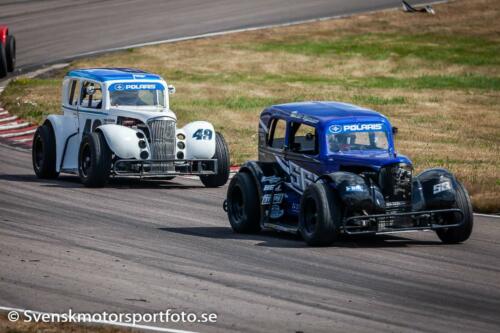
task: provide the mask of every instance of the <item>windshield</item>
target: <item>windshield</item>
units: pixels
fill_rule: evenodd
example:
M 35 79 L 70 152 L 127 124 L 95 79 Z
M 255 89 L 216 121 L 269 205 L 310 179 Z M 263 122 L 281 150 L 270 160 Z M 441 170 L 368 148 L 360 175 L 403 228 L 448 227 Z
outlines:
M 110 102 L 111 106 L 148 106 L 165 107 L 165 102 L 164 89 L 162 85 L 157 83 L 117 83 L 110 86 L 109 90 L 110 92 Z
M 387 151 L 389 148 L 386 132 L 382 131 L 372 131 L 368 132 L 348 132 L 332 134 L 327 135 L 329 152 L 333 153 L 366 150 L 378 150 Z

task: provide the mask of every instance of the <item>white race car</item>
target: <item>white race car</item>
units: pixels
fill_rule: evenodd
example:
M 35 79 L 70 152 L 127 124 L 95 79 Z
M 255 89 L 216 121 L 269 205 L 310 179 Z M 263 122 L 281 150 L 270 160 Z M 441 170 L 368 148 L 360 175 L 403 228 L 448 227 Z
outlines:
M 211 123 L 204 121 L 191 122 L 182 128 L 176 128 L 176 117 L 169 107 L 169 93 L 175 92 L 174 87 L 167 84 L 160 76 L 135 69 L 119 68 L 101 68 L 72 70 L 64 77 L 62 93 L 62 107 L 63 115 L 50 115 L 34 135 L 32 150 L 33 169 L 39 178 L 56 178 L 60 172 L 78 174 L 83 184 L 90 187 L 100 187 L 105 185 L 110 176 L 145 177 L 154 177 L 170 179 L 178 175 L 198 175 L 205 186 L 216 187 L 224 185 L 229 178 L 229 153 L 227 145 L 222 135 L 215 131 Z

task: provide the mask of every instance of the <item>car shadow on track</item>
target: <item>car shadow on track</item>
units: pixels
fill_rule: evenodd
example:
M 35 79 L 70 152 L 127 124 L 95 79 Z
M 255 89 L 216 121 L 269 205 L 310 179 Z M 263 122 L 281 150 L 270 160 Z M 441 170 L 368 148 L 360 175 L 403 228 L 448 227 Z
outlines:
M 137 189 L 182 189 L 205 188 L 202 184 L 187 184 L 178 182 L 176 179 L 170 180 L 163 180 L 159 179 L 155 180 L 148 179 L 144 180 L 133 178 L 111 178 L 105 188 L 120 189 L 128 189 L 132 188 Z M 0 180 L 16 182 L 41 183 L 41 186 L 57 188 L 85 188 L 81 183 L 79 178 L 76 176 L 66 175 L 60 176 L 56 179 L 40 179 L 33 175 L 20 174 L 16 175 L 0 174 Z
M 239 240 L 251 240 L 260 242 L 254 245 L 257 246 L 283 248 L 308 248 L 300 236 L 291 234 L 271 231 L 265 231 L 258 234 L 240 234 L 234 233 L 230 227 L 180 227 L 176 228 L 164 227 L 158 230 L 185 235 L 199 237 L 218 239 Z M 380 248 L 397 247 L 420 246 L 434 246 L 443 244 L 439 241 L 425 240 L 419 240 L 403 237 L 391 235 L 380 235 L 378 236 L 341 236 L 339 240 L 329 247 L 334 248 Z

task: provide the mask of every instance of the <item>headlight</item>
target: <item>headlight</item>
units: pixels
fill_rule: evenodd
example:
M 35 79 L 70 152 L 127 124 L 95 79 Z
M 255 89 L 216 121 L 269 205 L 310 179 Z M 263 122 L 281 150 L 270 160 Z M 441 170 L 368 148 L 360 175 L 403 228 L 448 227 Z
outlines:
M 180 133 L 178 134 L 177 135 L 177 139 L 180 140 L 185 140 L 185 135 L 181 133 Z
M 182 150 L 186 147 L 185 146 L 184 142 L 180 141 L 177 143 L 177 147 L 181 150 Z

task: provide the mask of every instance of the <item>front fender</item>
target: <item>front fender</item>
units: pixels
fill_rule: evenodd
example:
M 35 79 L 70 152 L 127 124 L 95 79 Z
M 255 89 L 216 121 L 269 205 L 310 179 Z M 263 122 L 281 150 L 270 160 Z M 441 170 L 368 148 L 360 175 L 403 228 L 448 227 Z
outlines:
M 134 159 L 142 160 L 141 155 L 140 157 L 142 151 L 148 151 L 148 160 L 151 155 L 150 152 L 150 147 L 145 136 L 143 138 L 139 138 L 137 134 L 139 133 L 144 134 L 142 131 L 124 126 L 113 124 L 105 124 L 107 125 L 102 125 L 96 128 L 96 131 L 102 132 L 111 151 L 120 158 L 127 159 L 136 158 Z M 139 141 L 143 139 L 146 143 L 146 147 L 142 149 L 139 146 Z
M 385 208 L 385 200 L 379 188 L 374 184 L 370 184 L 362 177 L 354 173 L 339 171 L 322 176 L 320 179 L 330 184 L 335 190 L 346 207 L 352 211 L 359 212 L 365 210 L 369 213 L 375 213 L 384 212 Z
M 216 133 L 212 124 L 205 121 L 196 121 L 185 125 L 182 129 L 186 135 L 186 159 L 211 159 L 215 155 L 216 145 Z
M 431 169 L 428 169 L 419 174 L 417 178 L 421 185 L 421 189 L 425 204 L 426 209 L 444 209 L 453 207 L 456 201 L 456 197 L 457 181 L 454 175 L 446 169 L 438 168 Z

